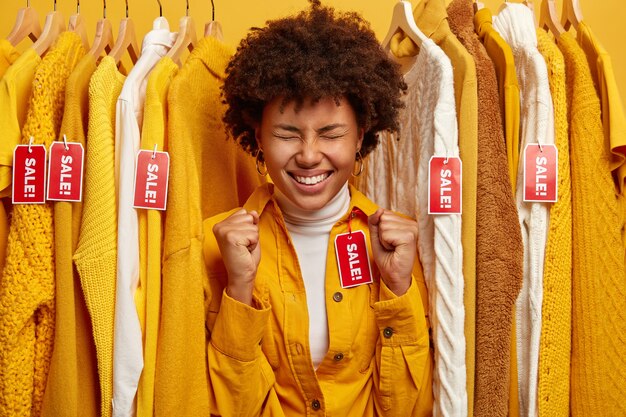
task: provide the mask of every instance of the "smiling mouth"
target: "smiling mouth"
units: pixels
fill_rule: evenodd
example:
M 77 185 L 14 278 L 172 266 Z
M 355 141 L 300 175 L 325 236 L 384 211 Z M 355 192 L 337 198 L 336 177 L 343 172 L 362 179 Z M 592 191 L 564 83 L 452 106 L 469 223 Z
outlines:
M 304 185 L 315 185 L 320 183 L 326 180 L 332 175 L 332 171 L 315 176 L 298 176 L 290 173 L 289 175 L 298 183 Z

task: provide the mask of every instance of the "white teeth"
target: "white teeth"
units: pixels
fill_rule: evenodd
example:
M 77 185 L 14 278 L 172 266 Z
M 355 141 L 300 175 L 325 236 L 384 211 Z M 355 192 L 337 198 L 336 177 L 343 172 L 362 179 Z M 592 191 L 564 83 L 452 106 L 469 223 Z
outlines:
M 310 185 L 314 185 L 321 182 L 326 179 L 329 175 L 329 174 L 325 173 L 327 174 L 317 175 L 319 176 L 308 177 L 294 176 L 297 182 L 304 184 Z

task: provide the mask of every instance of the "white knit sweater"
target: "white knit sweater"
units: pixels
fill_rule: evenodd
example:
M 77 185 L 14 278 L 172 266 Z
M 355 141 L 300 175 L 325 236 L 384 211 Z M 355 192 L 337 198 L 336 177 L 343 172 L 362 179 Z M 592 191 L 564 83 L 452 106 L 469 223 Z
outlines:
M 381 134 L 381 145 L 368 156 L 363 176 L 357 182 L 357 186 L 376 203 L 416 218 L 419 225 L 418 249 L 429 291 L 430 316 L 435 347 L 435 368 L 433 386 L 435 400 L 433 414 L 437 416 L 467 416 L 463 288 L 461 229 L 461 215 L 428 215 L 428 167 L 431 156 L 459 156 L 458 137 L 452 66 L 449 59 L 433 41 L 427 40 L 421 47 L 415 61 L 405 75 L 405 81 L 409 88 L 404 100 L 406 107 L 400 117 L 400 137 L 386 133 Z M 402 63 L 407 67 L 406 57 Z
M 549 217 L 549 203 L 523 203 L 523 158 L 520 158 L 518 169 L 516 196 L 519 217 L 524 245 L 524 270 L 523 285 L 516 304 L 517 352 L 520 415 L 533 417 L 538 415 L 537 401 L 538 369 L 543 289 L 543 269 Z M 537 48 L 536 32 L 532 11 L 521 3 L 506 3 L 501 12 L 493 18 L 495 28 L 512 48 L 520 91 L 521 110 L 520 119 L 520 152 L 524 151 L 526 145 L 532 143 L 555 144 L 554 114 L 546 63 Z

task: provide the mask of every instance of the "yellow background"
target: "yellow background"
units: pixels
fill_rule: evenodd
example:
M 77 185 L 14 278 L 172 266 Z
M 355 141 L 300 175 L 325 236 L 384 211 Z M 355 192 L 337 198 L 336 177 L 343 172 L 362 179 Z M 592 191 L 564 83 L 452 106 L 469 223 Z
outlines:
M 584 19 L 611 55 L 623 102 L 626 103 L 626 49 L 624 45 L 626 37 L 626 2 L 622 0 L 580 0 Z M 235 47 L 250 27 L 263 25 L 266 20 L 293 13 L 307 6 L 307 0 L 215 0 L 215 19 L 221 23 L 223 29 L 225 42 Z M 396 0 L 322 0 L 324 4 L 331 5 L 339 9 L 359 11 L 369 21 L 380 40 L 385 36 L 390 22 L 392 10 Z M 128 0 L 130 17 L 134 19 L 140 39 L 150 29 L 152 20 L 159 14 L 158 0 Z M 18 9 L 26 5 L 26 0 L 1 0 L 0 15 L 0 36 L 7 36 L 13 26 Z M 103 7 L 103 0 L 82 0 L 80 4 L 82 13 L 87 21 L 89 39 L 93 37 L 97 20 L 102 17 Z M 194 18 L 199 36 L 203 30 L 204 24 L 211 19 L 211 0 L 190 0 L 190 15 Z M 185 14 L 185 0 L 161 0 L 164 15 L 168 20 L 173 31 L 177 30 L 179 18 Z M 125 14 L 125 0 L 107 0 L 107 16 L 113 24 L 114 36 L 117 37 L 119 21 Z M 31 6 L 37 10 L 42 26 L 46 15 L 53 7 L 53 0 L 31 0 Z M 57 0 L 57 9 L 67 18 L 76 11 L 76 0 Z M 483 0 L 483 3 L 495 13 L 504 0 Z M 540 0 L 535 0 L 535 8 L 538 16 Z M 558 9 L 560 14 L 562 0 L 557 0 Z M 28 42 L 23 42 L 20 48 L 25 48 Z M 420 0 L 411 0 L 414 5 Z

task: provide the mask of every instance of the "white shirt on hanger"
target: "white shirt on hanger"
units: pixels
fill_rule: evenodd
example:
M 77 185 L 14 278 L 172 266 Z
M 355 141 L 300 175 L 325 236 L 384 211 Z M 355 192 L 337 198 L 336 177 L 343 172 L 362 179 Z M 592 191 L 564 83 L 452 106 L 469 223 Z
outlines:
M 544 203 L 523 202 L 523 158 L 520 157 L 517 174 L 516 200 L 524 247 L 524 271 L 522 288 L 516 302 L 516 324 L 518 376 L 520 415 L 533 417 L 538 415 L 537 400 L 539 351 L 542 315 L 543 281 L 543 270 L 549 218 L 549 205 Z M 526 145 L 532 143 L 555 144 L 555 128 L 554 113 L 546 63 L 537 46 L 536 30 L 532 12 L 525 4 L 509 3 L 504 5 L 500 13 L 492 19 L 494 27 L 512 48 L 520 91 L 520 153 L 524 152 Z
M 128 75 L 116 105 L 115 159 L 118 182 L 118 248 L 115 317 L 114 340 L 113 393 L 113 417 L 133 417 L 137 411 L 135 399 L 139 380 L 143 367 L 143 350 L 142 333 L 134 299 L 134 295 L 139 283 L 139 244 L 137 211 L 133 208 L 133 194 L 136 156 L 140 146 L 140 129 L 143 119 L 143 109 L 148 78 L 150 72 L 161 58 L 166 55 L 176 39 L 176 33 L 171 33 L 166 18 L 160 17 L 153 22 L 153 29 L 143 39 L 141 56 Z

